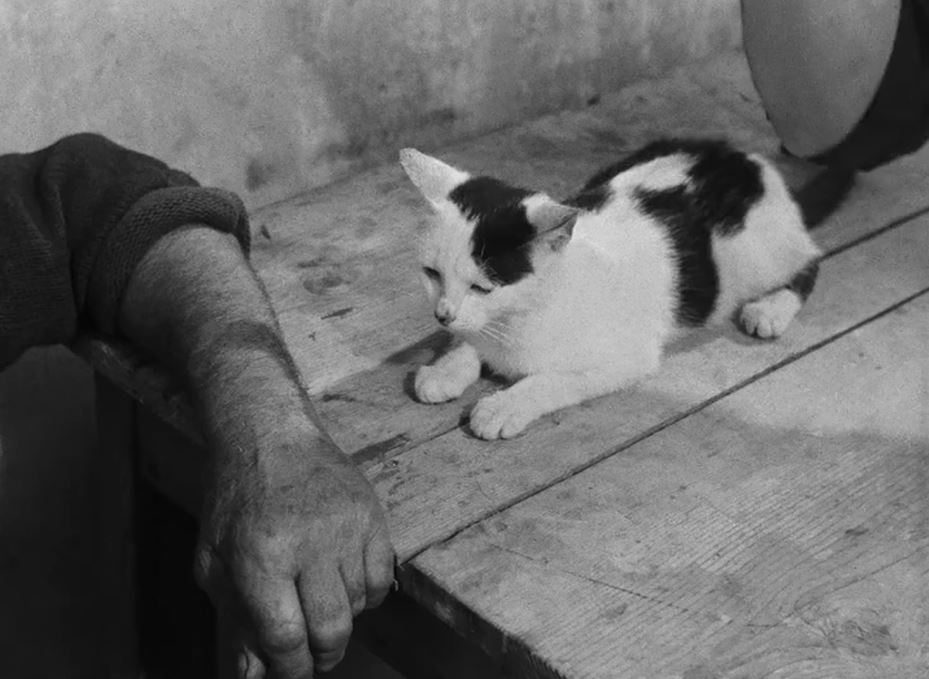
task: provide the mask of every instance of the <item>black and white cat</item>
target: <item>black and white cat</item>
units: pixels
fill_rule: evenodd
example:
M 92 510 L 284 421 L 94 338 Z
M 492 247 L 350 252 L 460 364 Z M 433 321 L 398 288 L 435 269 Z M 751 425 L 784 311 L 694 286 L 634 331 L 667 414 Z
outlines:
M 516 383 L 479 400 L 471 412 L 470 427 L 477 436 L 487 439 L 514 437 L 540 415 L 619 389 L 658 368 L 664 346 L 683 329 L 726 322 L 738 315 L 745 332 L 764 339 L 781 335 L 814 287 L 820 253 L 807 231 L 839 205 L 852 183 L 853 173 L 825 171 L 798 194 L 791 193 L 778 170 L 762 156 L 740 152 L 720 140 L 659 140 L 596 174 L 577 195 L 564 202 L 484 176 L 474 176 L 412 149 L 401 150 L 401 165 L 434 209 L 435 218 L 422 235 L 420 252 L 423 275 L 438 321 L 455 335 L 455 345 L 434 363 L 417 370 L 414 386 L 417 399 L 430 404 L 454 399 L 479 377 L 482 363 Z

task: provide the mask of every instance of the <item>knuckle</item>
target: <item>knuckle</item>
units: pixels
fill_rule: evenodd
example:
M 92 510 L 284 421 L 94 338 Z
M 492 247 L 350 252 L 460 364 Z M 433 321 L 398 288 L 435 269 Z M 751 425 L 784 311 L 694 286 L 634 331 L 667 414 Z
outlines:
M 317 659 L 317 666 L 320 671 L 325 672 L 331 671 L 333 669 L 341 662 L 345 654 L 345 650 L 343 649 L 336 652 L 320 653 Z
M 249 650 L 244 649 L 240 652 L 238 666 L 238 677 L 241 679 L 263 679 L 266 675 L 266 668 L 260 659 Z
M 368 601 L 367 595 L 363 592 L 351 597 L 351 605 L 352 615 L 356 616 L 362 612 L 367 607 Z
M 341 614 L 337 617 L 330 620 L 322 621 L 311 627 L 311 645 L 316 651 L 340 653 L 348 643 L 352 629 L 352 619 L 347 610 L 345 614 Z
M 262 648 L 271 655 L 286 655 L 300 650 L 306 643 L 306 632 L 302 624 L 295 621 L 290 622 L 279 620 L 272 625 L 266 626 L 263 630 L 259 630 L 259 637 Z

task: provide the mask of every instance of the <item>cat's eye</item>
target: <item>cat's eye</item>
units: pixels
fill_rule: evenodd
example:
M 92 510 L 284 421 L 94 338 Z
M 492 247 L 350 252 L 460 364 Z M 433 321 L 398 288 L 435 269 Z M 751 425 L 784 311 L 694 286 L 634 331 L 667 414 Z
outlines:
M 438 281 L 441 277 L 440 273 L 435 269 L 431 267 L 423 267 L 423 273 L 430 279 L 434 281 Z
M 474 284 L 470 286 L 470 290 L 475 293 L 483 295 L 489 294 L 493 289 L 478 284 Z

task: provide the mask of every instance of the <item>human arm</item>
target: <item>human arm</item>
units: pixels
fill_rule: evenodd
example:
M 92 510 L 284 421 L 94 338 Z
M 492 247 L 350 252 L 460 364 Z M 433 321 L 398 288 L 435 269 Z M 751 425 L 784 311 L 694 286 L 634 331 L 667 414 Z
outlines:
M 114 333 L 118 302 L 132 269 L 150 245 L 172 229 L 194 219 L 237 234 L 247 248 L 248 232 L 243 206 L 234 195 L 224 191 L 199 187 L 189 175 L 171 168 L 156 159 L 120 146 L 99 135 L 86 133 L 65 137 L 42 149 L 27 153 L 13 153 L 0 156 L 0 370 L 31 346 L 69 342 L 83 325 Z
M 299 676 L 306 669 L 307 621 L 313 649 L 320 648 L 319 666 L 328 666 L 339 657 L 352 622 L 344 604 L 313 594 L 325 584 L 327 594 L 342 594 L 357 606 L 377 603 L 391 579 L 392 555 L 382 514 L 367 482 L 318 427 L 265 295 L 242 253 L 248 246 L 248 223 L 240 200 L 226 191 L 199 187 L 194 179 L 151 157 L 120 146 L 97 134 L 69 136 L 35 152 L 0 155 L 0 370 L 29 346 L 70 342 L 81 327 L 126 338 L 183 377 L 199 412 L 213 459 L 203 514 L 200 569 L 214 594 L 219 591 L 221 563 L 233 581 L 227 591 L 243 595 L 268 659 L 277 660 L 284 676 Z M 332 581 L 333 564 L 343 570 L 343 588 L 313 578 L 317 571 Z M 293 606 L 297 590 L 304 597 L 302 609 Z
M 312 676 L 312 668 L 330 669 L 343 657 L 354 614 L 383 600 L 393 579 L 393 554 L 383 513 L 369 483 L 319 426 L 265 294 L 233 238 L 212 229 L 191 226 L 164 236 L 150 249 L 133 274 L 121 307 L 120 329 L 128 338 L 185 377 L 212 457 L 201 527 L 196 571 L 213 597 L 232 592 L 246 612 L 258 645 L 248 650 L 251 676 L 261 676 L 255 666 L 265 660 L 281 678 Z

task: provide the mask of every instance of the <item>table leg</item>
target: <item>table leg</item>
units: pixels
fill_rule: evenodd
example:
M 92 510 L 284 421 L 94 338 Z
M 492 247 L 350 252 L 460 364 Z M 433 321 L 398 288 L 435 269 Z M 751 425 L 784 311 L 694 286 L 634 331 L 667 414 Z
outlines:
M 96 468 L 97 492 L 97 531 L 100 559 L 99 576 L 101 620 L 99 642 L 100 646 L 101 676 L 110 679 L 134 679 L 140 676 L 137 651 L 138 647 L 135 619 L 135 563 L 133 527 L 135 446 L 135 402 L 101 375 L 95 375 L 95 401 L 98 438 L 98 452 Z

